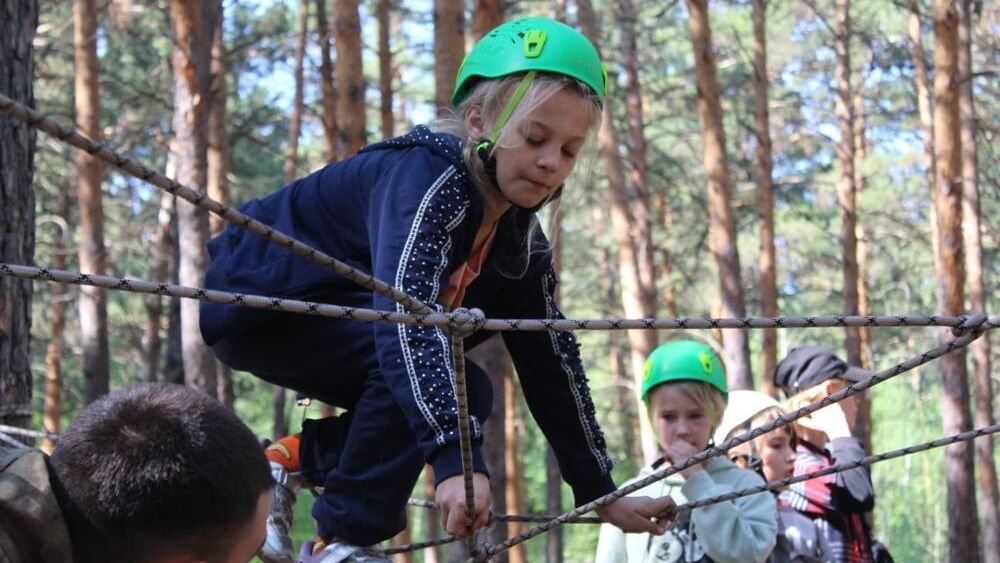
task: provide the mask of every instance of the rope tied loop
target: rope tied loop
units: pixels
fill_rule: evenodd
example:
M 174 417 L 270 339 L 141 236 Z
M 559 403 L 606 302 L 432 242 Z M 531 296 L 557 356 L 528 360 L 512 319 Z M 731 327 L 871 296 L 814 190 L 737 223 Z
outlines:
M 969 315 L 960 315 L 961 323 L 951 328 L 953 336 L 959 337 L 970 332 L 981 332 L 989 328 L 987 315 L 983 313 L 976 313 Z
M 452 335 L 463 338 L 467 337 L 481 329 L 485 322 L 485 313 L 481 310 L 477 308 L 470 309 L 464 308 L 458 308 L 451 313 L 447 328 Z

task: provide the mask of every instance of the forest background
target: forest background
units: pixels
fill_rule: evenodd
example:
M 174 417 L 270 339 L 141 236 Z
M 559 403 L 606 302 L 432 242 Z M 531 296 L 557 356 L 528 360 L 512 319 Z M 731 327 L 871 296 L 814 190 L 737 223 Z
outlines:
M 483 32 L 501 21 L 532 15 L 556 17 L 579 27 L 600 45 L 610 73 L 610 115 L 568 184 L 558 213 L 542 213 L 547 232 L 557 242 L 563 312 L 571 318 L 856 314 L 956 314 L 973 310 L 1000 311 L 995 281 L 1000 278 L 1000 168 L 997 163 L 1000 8 L 994 3 L 908 0 L 764 1 L 514 1 L 321 0 L 200 3 L 136 0 L 5 2 L 35 10 L 33 91 L 36 108 L 217 199 L 237 203 L 263 196 L 367 143 L 429 121 L 448 98 L 463 54 Z M 59 432 L 82 405 L 113 388 L 148 379 L 187 382 L 226 401 L 262 437 L 294 431 L 304 417 L 329 413 L 321 404 L 304 407 L 251 375 L 224 370 L 192 337 L 192 305 L 154 297 L 36 283 L 30 301 L 30 363 L 21 380 L 30 416 L 0 409 L 0 421 Z M 137 179 L 88 159 L 49 136 L 38 134 L 31 194 L 0 203 L 29 205 L 33 246 L 23 263 L 200 286 L 206 236 L 222 225 Z M 900 561 L 999 560 L 995 453 L 988 439 L 881 463 L 871 468 L 877 496 L 873 530 Z M 876 453 L 991 423 L 995 411 L 997 350 L 977 343 L 971 350 L 913 371 L 874 389 L 855 433 Z M 521 398 L 502 347 L 495 342 L 472 355 L 495 375 L 497 407 L 487 434 L 497 513 L 553 513 L 571 509 L 571 499 Z M 798 344 L 823 343 L 858 365 L 883 369 L 936 345 L 943 333 L 929 328 L 686 332 L 715 346 L 726 359 L 731 385 L 768 391 L 774 362 Z M 631 477 L 655 453 L 635 397 L 637 368 L 651 347 L 680 333 L 580 331 L 578 337 L 619 483 Z M 577 524 L 534 539 L 506 555 L 512 561 L 589 561 L 596 542 L 596 527 Z M 399 543 L 440 535 L 430 512 L 412 507 L 410 529 Z M 461 561 L 464 544 L 416 553 L 412 561 Z M 297 505 L 297 539 L 310 537 L 307 497 Z M 495 539 L 524 528 L 493 529 Z

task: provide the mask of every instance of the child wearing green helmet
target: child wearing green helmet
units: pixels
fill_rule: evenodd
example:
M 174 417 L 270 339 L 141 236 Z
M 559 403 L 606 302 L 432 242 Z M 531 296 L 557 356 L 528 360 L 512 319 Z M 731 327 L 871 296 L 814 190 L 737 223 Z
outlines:
M 470 52 L 458 76 L 451 117 L 366 148 L 349 159 L 332 164 L 263 199 L 244 204 L 242 212 L 371 274 L 439 311 L 476 307 L 492 318 L 562 318 L 553 296 L 556 283 L 548 243 L 538 227 L 534 211 L 558 195 L 601 114 L 607 79 L 596 48 L 578 32 L 553 20 L 534 18 L 506 23 L 487 34 Z M 313 506 L 319 541 L 304 546 L 300 561 L 389 561 L 380 551 L 367 547 L 392 537 L 406 526 L 404 507 L 425 464 L 433 466 L 438 506 L 447 532 L 465 536 L 488 523 L 490 500 L 488 471 L 481 454 L 481 426 L 492 407 L 490 379 L 473 361 L 466 364 L 473 439 L 474 517 L 467 517 L 449 334 L 431 326 L 359 322 L 205 303 L 201 309 L 201 332 L 222 362 L 347 411 L 340 417 L 305 422 L 301 433 L 280 439 L 266 450 L 278 484 L 262 558 L 269 563 L 295 560 L 287 534 L 297 486 L 324 487 Z M 578 506 L 615 490 L 606 445 L 598 425 L 576 341 L 571 332 L 504 332 L 504 336 L 532 413 L 551 443 Z M 209 288 L 403 312 L 402 307 L 232 225 L 208 244 L 211 257 L 205 284 Z M 599 509 L 600 516 L 628 531 L 662 532 L 664 525 L 651 519 L 673 502 L 669 499 L 626 498 Z M 469 350 L 492 335 L 478 332 L 465 340 Z
M 663 455 L 650 466 L 643 469 L 633 481 L 639 480 L 671 464 L 680 464 L 710 446 L 713 432 L 720 424 L 729 394 L 723 367 L 718 357 L 708 346 L 694 340 L 677 340 L 660 346 L 647 357 L 641 394 Z M 682 514 L 662 536 L 654 537 L 644 534 L 626 534 L 608 525 L 601 526 L 595 561 L 601 563 L 759 562 L 765 560 L 775 544 L 776 528 L 776 506 L 773 498 L 765 492 L 707 506 Z M 678 505 L 762 484 L 763 480 L 754 472 L 740 468 L 724 456 L 716 456 L 633 493 L 652 497 L 671 496 Z

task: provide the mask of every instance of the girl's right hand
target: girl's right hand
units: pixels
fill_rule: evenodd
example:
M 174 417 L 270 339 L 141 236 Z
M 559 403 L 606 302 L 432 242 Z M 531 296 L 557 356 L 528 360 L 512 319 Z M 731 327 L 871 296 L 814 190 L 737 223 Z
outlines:
M 661 535 L 665 533 L 669 522 L 673 520 L 673 514 L 653 520 L 661 514 L 677 506 L 670 496 L 655 498 L 640 496 L 638 497 L 623 497 L 610 504 L 596 509 L 597 514 L 605 521 L 614 525 L 627 533 L 648 533 L 656 535 Z

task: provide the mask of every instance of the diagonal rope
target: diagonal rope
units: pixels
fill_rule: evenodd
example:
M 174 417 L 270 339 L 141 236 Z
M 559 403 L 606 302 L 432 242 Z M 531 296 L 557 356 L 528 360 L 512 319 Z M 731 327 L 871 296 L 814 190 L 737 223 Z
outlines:
M 804 406 L 771 422 L 728 440 L 721 445 L 713 446 L 689 458 L 682 463 L 659 470 L 646 477 L 546 522 L 502 543 L 491 547 L 478 559 L 469 559 L 470 562 L 480 562 L 540 534 L 573 520 L 597 508 L 605 506 L 629 494 L 759 436 L 786 425 L 795 420 L 854 394 L 965 346 L 982 335 L 987 317 L 981 314 L 969 316 L 967 324 L 961 327 L 963 334 L 952 341 L 944 343 L 892 367 L 874 374 L 862 381 L 854 383 L 841 390 L 813 403 Z
M 0 275 L 18 278 L 99 287 L 115 290 L 192 299 L 295 313 L 365 321 L 390 322 L 400 324 L 418 324 L 452 329 L 459 320 L 457 313 L 411 314 L 342 306 L 283 298 L 236 293 L 147 281 L 132 278 L 94 275 L 55 269 L 5 263 L 0 263 Z M 582 330 L 626 330 L 637 329 L 682 330 L 715 328 L 728 329 L 873 327 L 928 327 L 932 326 L 958 328 L 968 319 L 964 316 L 909 315 L 890 315 L 886 316 L 842 316 L 715 318 L 641 319 L 590 320 L 582 319 L 491 319 L 477 320 L 477 330 L 500 331 Z M 982 327 L 988 329 L 1000 326 L 1000 316 L 991 316 Z
M 351 281 L 391 299 L 410 311 L 424 313 L 432 311 L 427 305 L 381 281 L 287 235 L 201 193 L 181 184 L 150 168 L 80 134 L 77 130 L 62 125 L 56 121 L 4 95 L 0 95 L 0 111 L 31 126 L 41 130 L 70 145 L 82 150 L 123 171 L 238 225 L 263 238 L 286 248 L 298 255 L 333 271 Z
M 61 437 L 57 434 L 29 429 L 0 424 L 0 432 L 10 435 L 19 435 L 31 438 L 57 440 Z
M 673 515 L 703 507 L 767 491 L 777 491 L 792 484 L 844 471 L 930 450 L 1000 432 L 1000 423 L 989 426 L 963 432 L 916 445 L 909 446 L 865 457 L 857 461 L 834 465 L 821 470 L 723 494 L 674 507 L 667 515 Z M 558 517 L 558 515 L 506 515 L 493 515 L 492 522 L 546 522 Z M 395 547 L 385 553 L 402 553 L 436 545 L 440 545 L 457 540 L 455 536 L 447 536 L 434 540 Z M 584 517 L 566 524 L 604 524 L 603 519 Z M 411 499 L 410 504 L 432 509 L 437 507 L 433 502 Z

